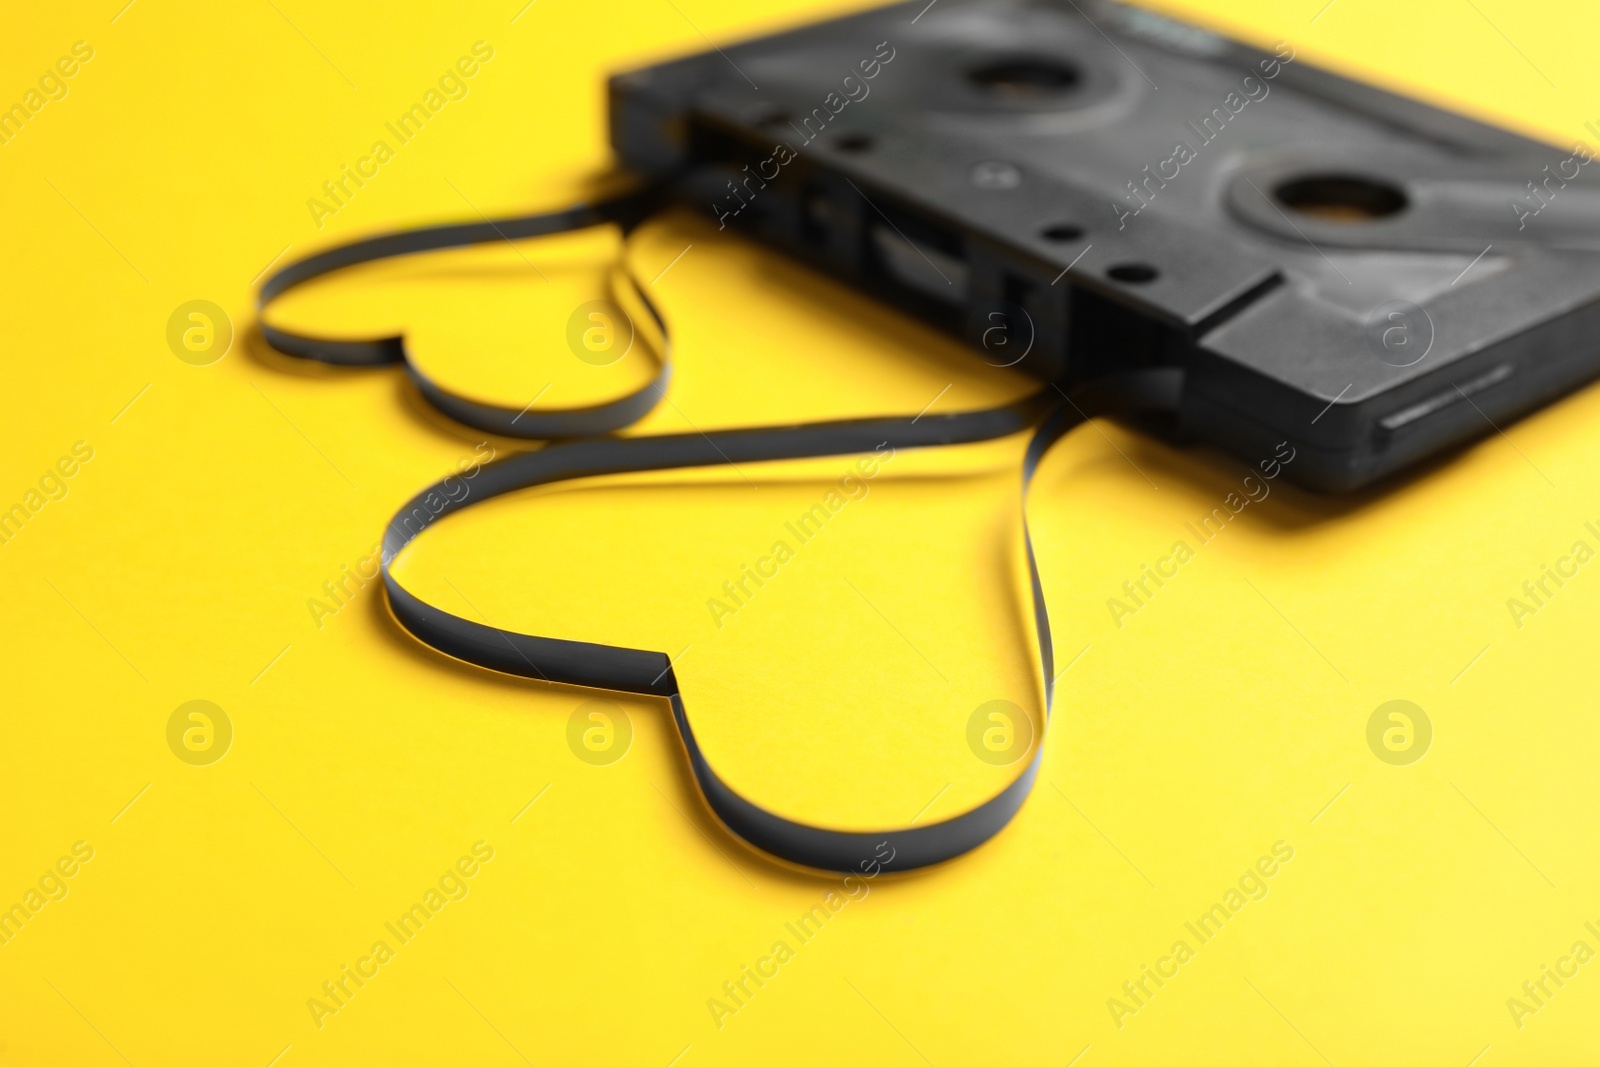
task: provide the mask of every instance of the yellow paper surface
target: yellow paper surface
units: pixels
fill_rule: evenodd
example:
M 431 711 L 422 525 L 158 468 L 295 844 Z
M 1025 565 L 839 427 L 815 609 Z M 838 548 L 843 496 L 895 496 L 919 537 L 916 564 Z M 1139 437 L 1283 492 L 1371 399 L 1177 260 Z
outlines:
M 1600 527 L 1600 398 L 1587 390 L 1381 491 L 1334 500 L 1275 485 L 1214 537 L 1192 529 L 1240 485 L 1243 463 L 1098 423 L 1060 444 L 1039 472 L 1030 513 L 1063 673 L 1038 789 L 1012 826 L 974 854 L 924 873 L 851 885 L 774 865 L 729 838 L 700 807 L 662 702 L 540 686 L 451 662 L 404 636 L 361 571 L 397 505 L 462 462 L 517 447 L 431 415 L 392 370 L 328 370 L 273 356 L 253 334 L 252 285 L 273 265 L 381 228 L 564 205 L 605 167 L 603 73 L 837 13 L 851 4 L 713 2 L 322 7 L 283 0 L 244 6 L 113 2 L 19 8 L 0 40 L 0 103 L 54 93 L 0 148 L 8 366 L 0 506 L 28 513 L 0 547 L 5 663 L 0 907 L 23 906 L 0 945 L 0 1064 L 817 1063 L 1559 1064 L 1600 1055 L 1600 932 L 1591 661 L 1600 579 L 1584 564 L 1529 613 L 1507 607 Z M 833 826 L 866 827 L 947 816 L 979 802 L 1017 772 L 973 758 L 967 721 L 988 700 L 1039 710 L 1018 545 L 1017 440 L 895 458 L 736 613 L 718 618 L 706 605 L 852 469 L 848 458 L 591 482 L 504 498 L 429 530 L 400 564 L 408 584 L 444 607 L 509 628 L 668 652 L 709 755 L 734 785 L 775 810 Z M 631 432 L 666 432 L 995 405 L 1030 388 L 941 336 L 685 212 L 643 227 L 627 253 L 674 329 L 675 375 L 667 402 Z M 305 289 L 273 309 L 274 322 L 351 337 L 405 330 L 420 366 L 455 389 L 501 402 L 570 406 L 634 390 L 652 373 L 645 347 L 603 369 L 575 359 L 564 341 L 572 310 L 602 295 L 614 238 L 589 234 L 386 263 Z M 1165 9 L 1570 147 L 1600 115 L 1593 11 L 1578 3 L 1227 0 Z M 311 206 L 464 56 L 477 60 L 444 106 L 332 212 Z M 224 309 L 234 340 L 221 360 L 197 367 L 173 354 L 168 320 L 196 299 Z M 1385 763 L 1368 743 L 1372 716 L 1397 699 L 1423 709 L 1433 735 L 1420 761 Z M 1107 605 L 1181 542 L 1192 556 L 1132 615 Z M 607 765 L 577 757 L 597 698 L 627 752 Z M 186 714 L 196 699 L 220 708 L 232 738 L 214 763 Z

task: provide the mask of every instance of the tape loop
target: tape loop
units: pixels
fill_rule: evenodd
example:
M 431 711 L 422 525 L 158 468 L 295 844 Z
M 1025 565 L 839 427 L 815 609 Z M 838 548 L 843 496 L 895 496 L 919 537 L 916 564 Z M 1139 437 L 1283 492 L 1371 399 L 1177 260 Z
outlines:
M 1154 369 L 1097 381 L 1063 395 L 1052 385 L 1018 402 L 987 409 L 944 415 L 896 416 L 641 437 L 605 436 L 640 419 L 660 401 L 671 375 L 670 339 L 662 344 L 661 372 L 646 387 L 618 400 L 586 408 L 521 413 L 455 395 L 411 366 L 401 337 L 331 341 L 262 324 L 263 335 L 274 350 L 336 365 L 403 364 L 426 400 L 453 419 L 486 432 L 521 438 L 571 438 L 540 449 L 512 454 L 481 467 L 471 497 L 454 498 L 444 479 L 418 493 L 397 512 L 386 530 L 382 550 L 383 583 L 396 619 L 417 639 L 454 658 L 508 674 L 559 683 L 667 698 L 697 786 L 711 811 L 733 833 L 759 850 L 803 867 L 850 873 L 882 860 L 881 846 L 888 843 L 896 872 L 955 858 L 989 839 L 1011 820 L 1032 790 L 1043 752 L 1043 733 L 1028 766 L 1007 787 L 975 807 L 939 822 L 863 832 L 834 829 L 785 819 L 740 795 L 711 766 L 696 739 L 668 654 L 520 633 L 478 623 L 429 604 L 402 586 L 391 567 L 400 552 L 434 521 L 508 492 L 594 476 L 866 453 L 881 448 L 921 448 L 995 440 L 1034 427 L 1021 472 L 1024 543 L 1030 581 L 1046 724 L 1053 701 L 1054 664 L 1046 606 L 1026 518 L 1027 490 L 1042 456 L 1067 432 L 1096 414 L 1176 408 L 1177 372 Z M 262 285 L 258 312 L 291 288 L 336 270 L 383 258 L 493 241 L 555 234 L 607 223 L 630 228 L 657 202 L 657 190 L 648 189 L 599 203 L 522 217 L 406 231 L 339 246 L 285 267 Z M 664 320 L 631 277 L 632 296 L 644 304 L 664 340 L 669 337 Z

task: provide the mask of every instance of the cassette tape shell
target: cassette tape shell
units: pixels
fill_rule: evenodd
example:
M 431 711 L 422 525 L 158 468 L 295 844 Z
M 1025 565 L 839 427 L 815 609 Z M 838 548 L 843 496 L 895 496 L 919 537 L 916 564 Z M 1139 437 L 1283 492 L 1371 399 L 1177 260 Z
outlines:
M 1556 399 L 1600 372 L 1600 175 L 1582 149 L 1560 150 L 1311 66 L 1287 43 L 1262 51 L 1133 7 L 1097 2 L 918 0 L 614 76 L 609 85 L 611 141 L 627 168 L 670 183 L 678 199 L 973 344 L 980 358 L 1066 384 L 1126 368 L 1170 364 L 1186 372 L 1174 436 L 1213 443 L 1254 465 L 1287 441 L 1298 451 L 1287 477 L 1324 492 L 1357 489 Z

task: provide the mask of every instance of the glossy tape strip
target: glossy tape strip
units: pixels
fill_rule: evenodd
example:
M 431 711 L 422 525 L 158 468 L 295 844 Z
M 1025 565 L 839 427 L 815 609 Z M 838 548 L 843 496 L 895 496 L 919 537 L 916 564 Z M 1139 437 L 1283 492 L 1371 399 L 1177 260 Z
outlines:
M 670 375 L 670 336 L 658 312 L 630 276 L 630 290 L 661 331 L 660 371 L 646 387 L 620 400 L 586 408 L 520 412 L 453 395 L 410 365 L 401 336 L 369 340 L 330 340 L 296 334 L 262 322 L 263 336 L 273 348 L 291 355 L 341 365 L 401 364 L 429 402 L 461 423 L 488 432 L 522 438 L 574 438 L 495 460 L 480 469 L 472 496 L 453 499 L 442 479 L 404 504 L 387 528 L 382 547 L 383 580 L 394 615 L 408 632 L 440 652 L 481 667 L 536 680 L 667 698 L 695 780 L 710 809 L 728 830 L 759 850 L 806 868 L 854 872 L 888 841 L 897 871 L 926 866 L 960 855 L 992 837 L 1015 815 L 1031 791 L 1042 759 L 1043 736 L 1024 772 L 980 805 L 940 822 L 859 832 L 800 823 L 766 810 L 740 795 L 711 766 L 696 739 L 669 657 L 666 653 L 518 633 L 480 624 L 427 603 L 405 588 L 390 570 L 396 557 L 423 529 L 452 513 L 515 490 L 593 476 L 865 453 L 885 445 L 898 449 L 982 442 L 1035 428 L 1021 471 L 1023 523 L 1046 722 L 1053 702 L 1054 665 L 1047 610 L 1026 520 L 1027 489 L 1042 455 L 1065 433 L 1094 415 L 1175 409 L 1179 382 L 1175 371 L 1155 370 L 1099 380 L 1065 395 L 1050 387 L 1020 402 L 965 413 L 856 419 L 697 433 L 630 437 L 608 436 L 640 418 L 659 401 Z M 286 266 L 262 286 L 258 311 L 292 287 L 346 266 L 418 252 L 559 233 L 611 222 L 628 230 L 653 210 L 657 194 L 650 190 L 551 213 L 395 233 L 341 246 Z

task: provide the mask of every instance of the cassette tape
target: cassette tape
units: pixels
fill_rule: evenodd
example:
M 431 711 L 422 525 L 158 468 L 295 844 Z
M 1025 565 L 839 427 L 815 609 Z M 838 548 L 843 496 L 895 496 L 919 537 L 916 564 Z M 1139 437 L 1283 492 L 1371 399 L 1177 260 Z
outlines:
M 1595 166 L 1585 147 L 1555 148 L 1312 66 L 1288 42 L 1257 49 L 1134 7 L 1092 0 L 917 0 L 613 76 L 609 85 L 611 142 L 626 168 L 671 186 L 675 199 L 971 343 L 977 357 L 1066 385 L 1138 367 L 1179 367 L 1184 381 L 1174 437 L 1213 443 L 1253 463 L 1287 441 L 1298 451 L 1288 477 L 1325 492 L 1353 490 L 1479 435 L 1572 390 L 1600 373 L 1600 207 Z

